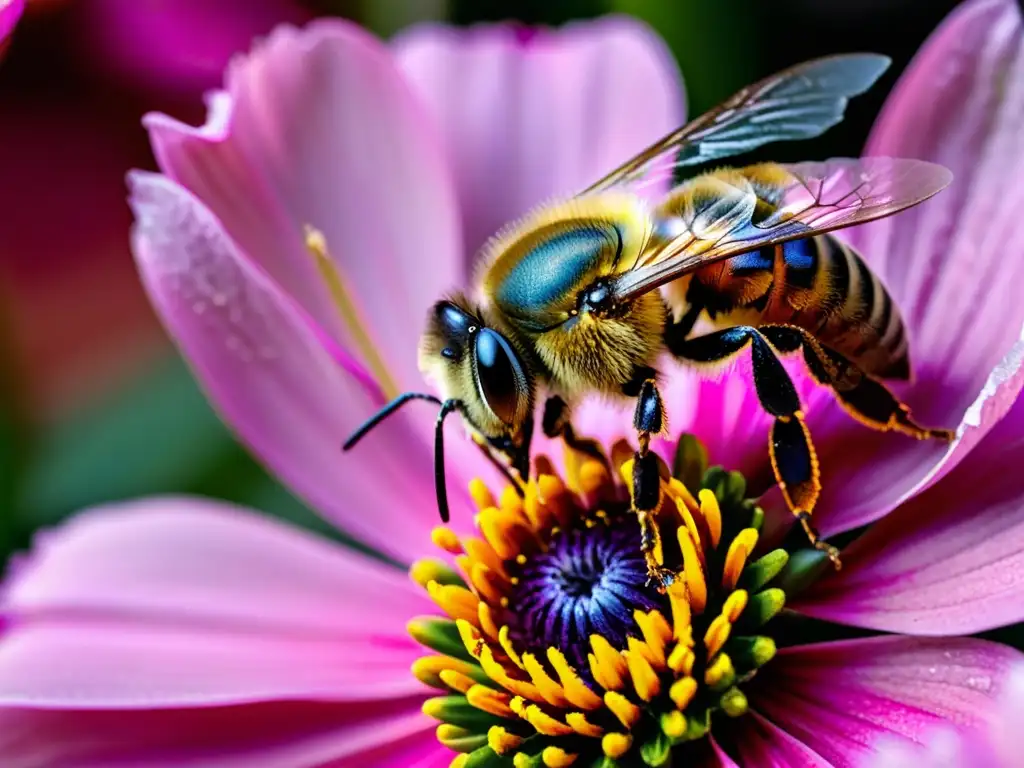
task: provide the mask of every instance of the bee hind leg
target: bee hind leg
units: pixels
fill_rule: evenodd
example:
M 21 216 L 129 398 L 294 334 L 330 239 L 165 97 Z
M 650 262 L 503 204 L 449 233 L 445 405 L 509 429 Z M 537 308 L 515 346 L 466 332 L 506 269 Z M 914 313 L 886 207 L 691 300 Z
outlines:
M 666 334 L 666 345 L 676 357 L 693 363 L 704 364 L 722 363 L 750 348 L 756 393 L 762 406 L 774 419 L 769 437 L 769 453 L 774 474 L 786 503 L 800 522 L 813 546 L 827 555 L 837 569 L 841 566 L 838 550 L 823 540 L 811 524 L 811 518 L 821 491 L 819 464 L 810 433 L 806 425 L 799 396 L 789 375 L 768 339 L 758 329 L 748 326 L 737 326 L 690 339 Z

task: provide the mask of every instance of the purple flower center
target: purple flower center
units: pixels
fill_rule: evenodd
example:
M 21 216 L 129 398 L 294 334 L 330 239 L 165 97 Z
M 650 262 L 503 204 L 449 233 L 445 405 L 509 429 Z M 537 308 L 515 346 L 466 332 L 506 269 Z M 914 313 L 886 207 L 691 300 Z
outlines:
M 586 670 L 590 635 L 599 633 L 616 647 L 625 647 L 628 634 L 635 634 L 634 611 L 665 607 L 668 602 L 652 587 L 648 587 L 646 565 L 640 550 L 640 530 L 634 519 L 624 519 L 609 523 L 599 523 L 558 532 L 552 539 L 546 551 L 534 555 L 520 566 L 517 583 L 508 599 L 518 621 L 512 626 L 513 636 L 523 647 L 543 653 L 549 646 L 564 649 L 572 665 Z

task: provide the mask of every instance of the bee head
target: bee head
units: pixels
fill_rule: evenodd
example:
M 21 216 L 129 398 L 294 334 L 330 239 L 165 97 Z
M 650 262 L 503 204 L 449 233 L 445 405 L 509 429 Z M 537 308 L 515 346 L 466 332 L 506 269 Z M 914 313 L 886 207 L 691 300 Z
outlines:
M 420 348 L 420 367 L 424 374 L 435 381 L 442 391 L 444 399 L 461 400 L 463 412 L 472 427 L 496 447 L 503 450 L 510 439 L 514 446 L 532 412 L 533 396 L 533 380 L 521 355 L 507 337 L 498 330 L 487 325 L 480 313 L 472 311 L 462 296 L 438 301 L 432 308 Z

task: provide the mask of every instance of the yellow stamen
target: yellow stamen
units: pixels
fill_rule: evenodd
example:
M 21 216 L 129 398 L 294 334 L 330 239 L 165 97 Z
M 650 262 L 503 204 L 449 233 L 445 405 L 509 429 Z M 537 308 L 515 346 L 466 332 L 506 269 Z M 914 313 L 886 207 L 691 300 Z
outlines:
M 676 500 L 676 505 L 679 515 L 695 544 L 695 551 L 700 563 L 702 567 L 706 567 L 706 560 L 703 541 L 695 519 L 689 510 L 680 500 Z
M 711 539 L 711 543 L 712 547 L 717 548 L 720 541 L 722 529 L 722 522 L 721 511 L 716 497 L 714 493 L 708 489 L 701 489 L 699 493 L 700 505 L 701 513 L 707 523 Z
M 707 654 L 706 658 L 709 660 L 723 647 L 731 632 L 732 626 L 726 615 L 718 615 L 710 624 L 705 634 L 704 641 Z
M 690 510 L 697 510 L 699 507 L 698 503 L 691 493 L 682 482 L 675 478 L 671 478 L 668 483 L 669 494 L 674 498 L 684 503 Z
M 457 536 L 450 529 L 445 526 L 436 526 L 431 533 L 431 539 L 433 544 L 439 548 L 454 555 L 462 554 L 463 550 L 462 545 Z
M 507 510 L 494 507 L 489 507 L 481 512 L 479 516 L 479 527 L 485 538 L 501 560 L 508 560 L 513 558 L 524 550 L 532 551 L 534 541 L 532 533 L 518 514 Z
M 308 226 L 305 229 L 305 245 L 313 258 L 334 306 L 343 324 L 348 330 L 360 355 L 373 375 L 386 399 L 390 400 L 398 395 L 400 390 L 395 383 L 378 351 L 378 347 L 369 336 L 366 324 L 359 315 L 354 302 L 341 274 L 329 253 L 325 237 L 320 231 Z
M 412 672 L 415 677 L 426 684 L 435 687 L 444 687 L 448 684 L 440 676 L 443 671 L 452 671 L 467 675 L 471 669 L 471 665 L 467 662 L 449 656 L 435 655 L 422 657 L 414 661 L 412 667 Z
M 578 755 L 567 752 L 559 747 L 549 746 L 542 751 L 542 760 L 546 768 L 567 768 L 572 765 L 577 759 Z
M 576 673 L 570 666 L 562 652 L 550 646 L 547 650 L 547 658 L 558 676 L 566 697 L 573 706 L 588 710 L 600 709 L 602 703 L 601 698 L 587 687 Z
M 669 695 L 675 705 L 680 712 L 686 709 L 693 699 L 697 692 L 698 688 L 698 683 L 693 677 L 684 677 L 675 681 L 670 688 Z
M 508 694 L 491 689 L 481 684 L 477 684 L 465 691 L 466 699 L 471 705 L 480 710 L 500 717 L 511 717 L 514 713 L 509 704 L 511 698 Z
M 754 528 L 746 528 L 739 533 L 729 546 L 723 570 L 723 587 L 728 590 L 735 589 L 750 554 L 756 545 L 759 533 Z
M 556 707 L 563 708 L 567 707 L 569 703 L 560 686 L 550 676 L 533 654 L 527 653 L 521 657 L 525 669 L 541 694 L 547 702 Z
M 475 478 L 469 482 L 469 491 L 472 499 L 478 511 L 481 511 L 496 504 L 494 497 L 484 482 L 480 478 Z
M 467 537 L 462 543 L 465 550 L 472 561 L 479 562 L 486 566 L 506 580 L 508 576 L 501 559 L 490 545 L 482 539 L 474 537 Z
M 494 725 L 488 731 L 487 736 L 488 744 L 495 753 L 502 755 L 520 746 L 524 739 L 517 735 L 510 733 L 500 726 Z
M 660 680 L 649 662 L 639 653 L 627 651 L 625 655 L 629 671 L 633 682 L 633 686 L 637 694 L 642 700 L 649 702 L 661 692 Z
M 456 619 L 456 626 L 465 647 L 470 654 L 476 657 L 480 656 L 481 652 L 485 645 L 478 630 L 470 621 L 461 619 Z
M 450 688 L 464 694 L 477 683 L 465 673 L 451 669 L 444 669 L 439 672 L 439 678 Z
M 589 655 L 591 672 L 600 685 L 607 690 L 616 691 L 623 687 L 628 666 L 620 653 L 601 635 L 594 634 L 590 636 L 591 647 L 594 653 Z
M 442 583 L 449 583 L 456 575 L 447 564 L 433 558 L 424 558 L 414 562 L 410 568 L 410 576 L 420 587 L 427 588 L 428 582 L 435 581 Z
M 442 585 L 435 581 L 431 581 L 427 585 L 428 594 L 440 608 L 452 618 L 457 620 L 462 619 L 472 622 L 477 620 L 479 600 L 473 593 L 463 587 L 451 585 Z
M 735 669 L 729 656 L 724 653 L 720 653 L 709 665 L 705 673 L 705 683 L 713 689 L 719 689 L 728 685 L 735 679 Z
M 660 723 L 662 730 L 668 737 L 676 739 L 682 737 L 686 731 L 687 726 L 686 717 L 678 710 L 672 710 L 662 715 Z
M 485 646 L 480 651 L 479 657 L 480 663 L 486 674 L 497 683 L 515 695 L 524 697 L 534 701 L 544 701 L 544 697 L 533 683 L 512 678 L 507 673 L 504 668 L 496 661 L 490 648 Z
M 543 711 L 535 704 L 529 704 L 524 709 L 522 715 L 538 733 L 550 736 L 566 736 L 574 733 L 573 729 L 566 724 L 555 719 Z
M 500 628 L 498 635 L 499 643 L 511 662 L 516 666 L 525 670 L 524 664 L 514 647 L 511 637 L 510 629 L 506 624 Z
M 698 555 L 698 542 L 694 540 L 692 533 L 686 528 L 678 528 L 677 536 L 683 556 L 684 570 L 683 574 L 688 590 L 689 601 L 693 612 L 698 614 L 702 613 L 706 605 L 707 597 L 707 587 L 700 559 Z
M 608 733 L 602 739 L 602 751 L 609 757 L 614 759 L 622 757 L 629 751 L 632 746 L 632 738 L 629 734 L 613 733 Z
M 667 590 L 670 602 L 673 626 L 673 637 L 680 643 L 692 644 L 692 613 L 686 586 L 684 582 L 677 580 L 670 585 Z
M 483 563 L 475 563 L 468 569 L 470 580 L 480 597 L 492 604 L 498 604 L 510 585 Z
M 746 590 L 736 590 L 727 598 L 723 606 L 722 615 L 726 616 L 731 623 L 735 623 L 743 612 L 748 602 L 748 594 Z
M 491 607 L 488 603 L 481 601 L 478 607 L 478 617 L 480 629 L 485 634 L 493 640 L 498 640 L 499 636 L 499 630 L 493 616 L 493 612 Z
M 503 511 L 522 522 L 526 522 L 523 516 L 523 507 L 522 500 L 518 494 L 517 490 L 511 485 L 506 485 L 501 492 L 499 508 Z
M 668 659 L 668 666 L 677 674 L 683 674 L 687 675 L 691 674 L 696 658 L 693 650 L 679 643 L 673 650 Z
M 655 609 L 645 613 L 639 610 L 634 611 L 634 618 L 642 633 L 646 646 L 651 651 L 650 662 L 656 667 L 663 669 L 665 662 L 665 646 L 672 638 L 672 629 L 668 624 L 661 612 Z
M 571 712 L 566 715 L 566 721 L 573 729 L 577 733 L 584 736 L 596 738 L 601 736 L 604 732 L 602 728 L 592 724 L 588 721 L 583 713 L 577 712 Z
M 455 757 L 449 765 L 449 768 L 465 768 L 468 763 L 469 758 L 469 754 L 460 754 Z
M 608 708 L 619 720 L 627 729 L 631 729 L 639 719 L 641 715 L 641 710 L 620 693 L 613 691 L 609 691 L 604 694 L 604 700 L 605 704 Z

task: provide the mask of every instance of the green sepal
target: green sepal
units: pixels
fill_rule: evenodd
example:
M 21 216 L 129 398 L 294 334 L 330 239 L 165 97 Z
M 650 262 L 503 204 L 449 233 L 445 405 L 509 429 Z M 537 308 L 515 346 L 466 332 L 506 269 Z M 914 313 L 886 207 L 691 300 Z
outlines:
M 666 768 L 672 764 L 671 741 L 664 733 L 658 732 L 654 737 L 641 745 L 640 750 L 641 757 L 645 764 L 654 768 Z
M 789 559 L 789 555 L 784 549 L 775 549 L 762 557 L 746 566 L 740 578 L 738 586 L 750 593 L 755 593 L 759 591 L 782 571 Z
M 719 702 L 721 711 L 729 717 L 738 717 L 746 713 L 749 708 L 747 697 L 739 688 L 733 687 L 724 693 L 720 698 Z
M 755 670 L 763 666 L 775 656 L 777 649 L 773 639 L 765 636 L 732 636 L 726 644 L 726 649 L 732 659 L 739 674 Z
M 735 630 L 740 632 L 753 630 L 763 625 L 780 612 L 785 605 L 786 594 L 781 588 L 769 588 L 751 597 L 747 605 L 736 624 Z
M 827 554 L 817 549 L 808 548 L 798 550 L 790 555 L 788 562 L 778 578 L 777 586 L 785 591 L 788 596 L 796 595 L 803 591 L 816 581 L 832 566 Z
M 708 466 L 708 454 L 703 444 L 694 436 L 688 433 L 681 436 L 676 448 L 673 464 L 673 476 L 682 482 L 695 497 L 701 488 L 701 483 Z
M 462 695 L 450 695 L 429 698 L 422 705 L 423 712 L 434 719 L 476 732 L 486 733 L 489 728 L 494 725 L 500 725 L 507 726 L 509 721 L 476 708 Z
M 461 575 L 446 563 L 439 559 L 435 558 L 422 558 L 416 565 L 427 563 L 431 569 L 431 579 L 442 585 L 458 586 L 468 588 L 468 586 Z
M 407 625 L 407 631 L 419 643 L 439 653 L 476 664 L 478 660 L 470 654 L 462 640 L 455 622 L 449 620 L 431 616 L 422 616 L 410 620 Z
M 443 740 L 439 739 L 442 744 L 451 750 L 462 753 L 471 753 L 481 749 L 487 747 L 488 743 L 487 734 L 471 733 L 467 731 L 465 736 Z
M 465 765 L 465 768 L 511 768 L 513 764 L 511 757 L 498 755 L 495 751 L 488 746 L 484 746 L 471 753 Z
M 738 472 L 724 470 L 721 466 L 713 466 L 706 471 L 702 480 L 702 486 L 712 491 L 723 508 L 741 504 L 744 500 L 746 491 L 746 481 L 743 475 Z

